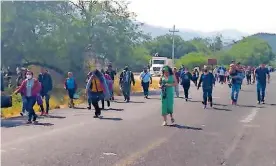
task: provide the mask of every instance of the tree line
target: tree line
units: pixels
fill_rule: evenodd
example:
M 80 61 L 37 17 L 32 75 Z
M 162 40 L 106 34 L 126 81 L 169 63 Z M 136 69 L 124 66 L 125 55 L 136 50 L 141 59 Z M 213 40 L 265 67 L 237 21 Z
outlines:
M 121 68 L 127 65 L 131 66 L 132 70 L 139 71 L 143 67 L 147 65 L 151 57 L 157 52 L 160 56 L 171 57 L 172 45 L 172 35 L 168 34 L 154 38 L 140 30 L 142 25 L 135 20 L 135 13 L 128 10 L 128 2 L 111 0 L 107 1 L 92 0 L 90 1 L 26 1 L 1 1 L 1 8 L 2 11 L 1 20 L 2 25 L 1 32 L 2 65 L 12 67 L 33 65 L 45 66 L 58 72 L 63 74 L 68 71 L 76 72 L 89 70 L 95 61 L 102 63 L 112 62 L 114 67 Z M 246 65 L 257 65 L 261 62 L 268 63 L 276 57 L 268 43 L 258 38 L 251 37 L 245 38 L 238 42 L 234 43 L 230 49 L 224 49 L 224 45 L 220 34 L 213 39 L 197 38 L 187 41 L 176 35 L 175 38 L 175 56 L 178 66 L 183 64 L 188 67 L 192 67 L 206 64 L 208 58 L 214 58 L 218 59 L 219 64 L 229 64 L 232 60 L 236 60 Z

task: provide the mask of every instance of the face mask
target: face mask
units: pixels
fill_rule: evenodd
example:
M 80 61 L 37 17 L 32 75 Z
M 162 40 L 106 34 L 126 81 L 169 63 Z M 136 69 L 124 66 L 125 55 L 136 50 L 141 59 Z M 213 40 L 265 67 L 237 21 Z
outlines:
M 32 75 L 26 75 L 27 80 L 28 79 L 31 79 L 32 77 Z

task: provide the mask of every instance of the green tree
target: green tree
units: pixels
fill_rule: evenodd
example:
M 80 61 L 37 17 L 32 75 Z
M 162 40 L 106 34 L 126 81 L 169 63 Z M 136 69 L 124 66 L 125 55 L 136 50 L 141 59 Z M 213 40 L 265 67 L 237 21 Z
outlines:
M 176 66 L 179 67 L 182 65 L 183 65 L 188 68 L 191 69 L 195 68 L 193 67 L 199 67 L 197 66 L 201 67 L 206 64 L 207 64 L 208 58 L 204 53 L 199 53 L 201 52 L 195 53 L 197 52 L 193 52 L 188 54 L 184 56 L 182 56 L 178 61 L 177 59 Z
M 149 50 L 150 54 L 153 55 L 156 53 L 158 53 L 160 57 L 161 56 L 171 58 L 172 54 L 172 35 L 166 34 L 168 35 L 159 36 L 145 43 L 145 47 Z M 189 42 L 184 41 L 181 37 L 176 35 L 174 41 L 175 39 L 175 58 L 179 58 L 184 55 L 190 52 L 196 51 L 196 47 L 192 44 Z

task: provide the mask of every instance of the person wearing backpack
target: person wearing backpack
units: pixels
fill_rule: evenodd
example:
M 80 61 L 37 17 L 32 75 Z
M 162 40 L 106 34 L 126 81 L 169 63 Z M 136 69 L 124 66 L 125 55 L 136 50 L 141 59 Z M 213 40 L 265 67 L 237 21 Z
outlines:
M 192 75 L 188 70 L 186 67 L 183 72 L 182 72 L 180 76 L 181 82 L 181 84 L 184 90 L 184 96 L 186 101 L 188 101 L 188 96 L 189 98 L 188 94 L 189 96 L 190 83 L 192 79 Z
M 144 68 L 144 70 L 140 75 L 141 84 L 143 88 L 144 96 L 147 100 L 148 99 L 149 91 L 149 85 L 152 84 L 152 79 L 151 75 L 148 71 L 147 68 Z
M 119 83 L 122 89 L 123 94 L 124 96 L 124 100 L 127 102 L 131 101 L 130 100 L 130 94 L 131 88 L 131 84 L 135 85 L 135 81 L 133 73 L 129 70 L 128 66 L 126 66 L 124 70 L 120 75 L 120 78 Z
M 86 86 L 86 91 L 85 91 L 88 96 L 88 109 L 91 110 L 91 106 L 92 104 L 95 110 L 95 114 L 94 118 L 99 118 L 99 117 L 101 114 L 101 109 L 99 106 L 99 101 L 106 100 L 110 101 L 109 100 L 111 97 L 109 89 L 108 91 L 108 86 L 103 74 L 97 69 L 94 72 L 93 70 L 91 77 L 90 77 Z

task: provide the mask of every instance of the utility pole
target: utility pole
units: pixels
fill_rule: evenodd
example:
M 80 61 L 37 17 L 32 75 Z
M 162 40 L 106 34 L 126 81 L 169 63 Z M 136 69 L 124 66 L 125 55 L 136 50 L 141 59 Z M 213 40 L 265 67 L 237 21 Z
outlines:
M 171 34 L 173 35 L 172 38 L 173 41 L 172 46 L 172 67 L 174 67 L 174 41 L 175 33 L 180 31 L 175 29 L 175 25 L 173 25 L 173 29 L 168 31 L 173 33 Z

